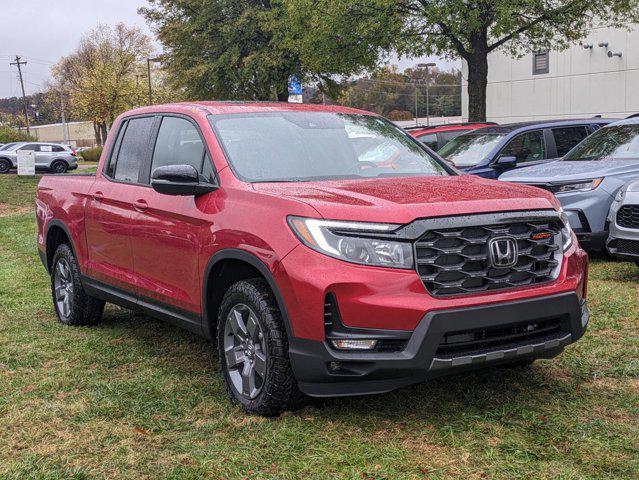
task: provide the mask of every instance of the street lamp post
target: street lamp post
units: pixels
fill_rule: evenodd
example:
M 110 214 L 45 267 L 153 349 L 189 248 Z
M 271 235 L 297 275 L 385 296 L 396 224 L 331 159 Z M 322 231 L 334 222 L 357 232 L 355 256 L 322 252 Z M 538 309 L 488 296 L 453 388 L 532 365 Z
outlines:
M 161 62 L 161 57 L 156 57 L 154 58 L 147 58 L 147 66 L 148 88 L 148 99 L 149 105 L 153 105 L 152 95 L 152 91 L 151 70 L 151 62 Z
M 426 79 L 426 106 L 427 126 L 431 125 L 430 124 L 430 120 L 429 99 L 429 67 L 437 66 L 432 62 L 428 63 L 423 63 L 417 64 L 417 68 L 425 68 L 427 76 Z M 416 95 L 416 123 L 417 121 L 417 93 Z

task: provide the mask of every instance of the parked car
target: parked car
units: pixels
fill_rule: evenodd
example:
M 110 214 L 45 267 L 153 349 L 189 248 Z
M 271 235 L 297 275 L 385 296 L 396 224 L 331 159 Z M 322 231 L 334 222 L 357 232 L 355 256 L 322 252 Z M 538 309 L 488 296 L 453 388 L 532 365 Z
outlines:
M 619 189 L 611 206 L 608 220 L 610 227 L 609 236 L 607 242 L 608 251 L 613 255 L 620 258 L 632 260 L 639 266 L 639 174 L 638 178 L 629 182 Z
M 405 127 L 404 129 L 410 133 L 414 137 L 426 145 L 434 151 L 438 151 L 451 140 L 462 134 L 481 128 L 497 124 L 493 122 L 484 122 L 480 123 L 472 122 L 467 122 L 463 123 L 454 123 L 442 125 Z
M 35 152 L 35 169 L 41 171 L 47 171 L 55 173 L 65 173 L 69 170 L 73 170 L 78 168 L 76 153 L 72 148 L 64 144 L 41 142 L 17 142 L 4 149 L 0 149 L 0 173 L 7 173 L 13 168 L 17 168 L 18 154 L 19 151 L 27 150 Z
M 182 326 L 217 342 L 220 371 L 230 399 L 249 412 L 276 416 L 304 393 L 315 397 L 381 393 L 436 376 L 472 368 L 553 357 L 584 334 L 589 317 L 586 299 L 587 261 L 553 195 L 543 190 L 459 174 L 400 128 L 375 114 L 338 106 L 201 102 L 145 107 L 122 114 L 113 125 L 95 176 L 43 176 L 36 193 L 37 240 L 40 257 L 51 278 L 52 301 L 60 323 L 71 325 L 98 324 L 106 300 Z M 377 139 L 370 147 L 389 156 L 387 161 L 371 161 L 363 143 L 352 144 L 369 136 Z M 378 149 L 379 144 L 390 144 L 394 149 Z
M 608 228 L 606 221 L 612 202 L 619 189 L 628 181 L 639 177 L 639 118 L 618 121 L 601 129 L 578 145 L 561 160 L 521 169 L 502 175 L 499 179 L 511 182 L 522 183 L 543 188 L 553 193 L 561 203 L 582 246 L 588 250 L 603 251 L 608 234 Z
M 594 118 L 588 119 L 516 123 L 482 128 L 459 136 L 452 140 L 437 153 L 464 172 L 488 178 L 497 178 L 507 171 L 545 162 L 563 156 L 582 140 L 612 120 Z

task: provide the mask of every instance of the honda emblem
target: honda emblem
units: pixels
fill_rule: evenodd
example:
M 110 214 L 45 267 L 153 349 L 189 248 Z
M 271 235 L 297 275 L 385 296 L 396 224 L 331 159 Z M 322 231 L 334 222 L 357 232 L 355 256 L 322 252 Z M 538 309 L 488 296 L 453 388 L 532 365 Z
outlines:
M 488 248 L 490 256 L 490 262 L 493 267 L 498 268 L 505 268 L 514 266 L 518 260 L 518 252 L 517 243 L 515 239 L 511 237 L 498 237 L 490 240 L 488 244 Z

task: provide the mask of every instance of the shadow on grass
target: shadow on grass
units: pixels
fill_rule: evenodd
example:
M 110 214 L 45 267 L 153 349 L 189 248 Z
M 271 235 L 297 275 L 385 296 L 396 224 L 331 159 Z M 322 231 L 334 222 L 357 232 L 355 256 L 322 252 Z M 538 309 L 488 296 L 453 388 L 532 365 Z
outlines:
M 445 428 L 473 417 L 503 419 L 511 415 L 520 418 L 551 403 L 560 403 L 569 409 L 579 401 L 576 385 L 581 382 L 579 378 L 569 376 L 547 364 L 556 360 L 536 362 L 533 366 L 505 366 L 488 368 L 439 378 L 391 392 L 377 395 L 320 399 L 308 399 L 302 413 L 291 413 L 295 416 L 306 416 L 311 408 L 315 418 L 340 422 L 351 427 L 381 429 L 386 421 L 405 426 L 413 420 L 423 426 L 424 421 L 436 428 Z M 194 334 L 151 318 L 138 315 L 123 309 L 109 308 L 100 328 L 120 330 L 123 336 L 130 336 L 141 354 L 147 355 L 152 363 L 168 373 L 179 376 L 198 375 L 219 375 L 217 353 L 213 344 Z M 218 401 L 227 401 L 220 396 Z

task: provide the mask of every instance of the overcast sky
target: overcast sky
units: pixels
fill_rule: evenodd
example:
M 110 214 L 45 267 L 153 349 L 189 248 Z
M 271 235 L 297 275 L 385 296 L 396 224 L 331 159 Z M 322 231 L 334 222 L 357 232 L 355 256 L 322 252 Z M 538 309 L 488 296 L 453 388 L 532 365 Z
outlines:
M 147 4 L 146 0 L 0 0 L 0 98 L 21 95 L 16 66 L 9 66 L 16 54 L 22 56 L 28 63 L 23 69 L 26 93 L 30 94 L 42 90 L 45 83 L 50 76 L 50 68 L 60 57 L 68 54 L 74 50 L 83 34 L 100 23 L 112 25 L 122 21 L 131 26 L 137 26 L 150 33 L 149 28 L 142 17 L 137 14 L 137 8 Z M 423 60 L 399 60 L 400 69 L 411 66 Z M 447 68 L 452 64 L 448 62 L 437 62 Z

